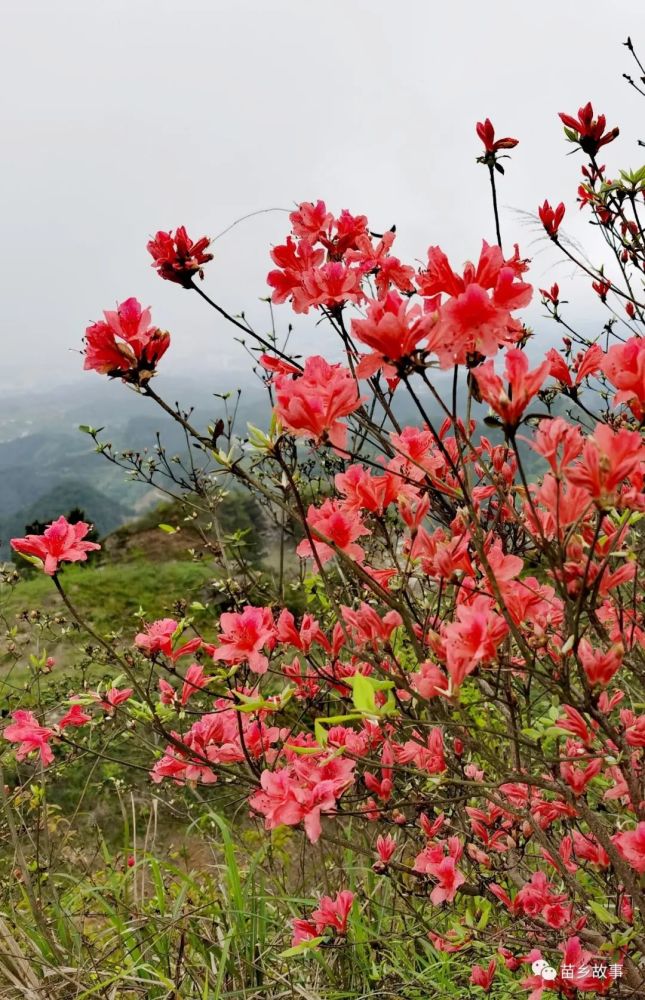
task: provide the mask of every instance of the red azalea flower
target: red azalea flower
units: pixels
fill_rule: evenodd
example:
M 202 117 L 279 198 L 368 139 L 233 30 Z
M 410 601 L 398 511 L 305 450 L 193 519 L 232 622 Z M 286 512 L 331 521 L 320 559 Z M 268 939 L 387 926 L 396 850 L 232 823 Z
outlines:
M 319 539 L 320 535 L 332 542 L 349 557 L 358 563 L 362 563 L 365 558 L 364 550 L 356 542 L 357 538 L 371 533 L 364 525 L 358 513 L 346 509 L 337 501 L 328 499 L 318 508 L 311 504 L 307 513 L 307 522 L 313 537 L 313 543 L 306 539 L 299 543 L 296 552 L 302 558 L 313 558 L 315 549 L 316 555 L 323 565 L 333 558 L 335 551 L 332 547 Z
M 503 149 L 511 149 L 518 145 L 519 140 L 510 137 L 506 137 L 495 140 L 495 130 L 489 118 L 486 118 L 484 122 L 476 122 L 476 132 L 483 144 L 487 154 L 494 154 Z
M 91 526 L 85 522 L 69 523 L 63 515 L 47 527 L 42 535 L 28 535 L 23 538 L 14 538 L 10 540 L 11 547 L 16 551 L 36 558 L 41 561 L 44 572 L 52 577 L 57 571 L 61 562 L 87 561 L 87 552 L 102 548 L 98 543 L 83 540 Z
M 101 706 L 108 714 L 112 714 L 115 708 L 126 702 L 133 694 L 133 688 L 118 689 L 114 687 L 105 692 L 104 696 L 98 695 L 96 696 Z
M 610 348 L 602 363 L 602 371 L 618 391 L 612 400 L 614 406 L 626 403 L 636 418 L 641 422 L 645 417 L 645 338 L 633 337 L 623 343 L 616 344 Z
M 91 722 L 91 716 L 84 712 L 80 704 L 74 703 L 58 723 L 59 729 L 64 729 L 70 726 L 75 727 L 79 727 Z
M 532 286 L 522 281 L 521 276 L 526 270 L 526 263 L 520 259 L 517 248 L 514 256 L 506 260 L 500 248 L 483 242 L 478 264 L 467 262 L 461 275 L 454 270 L 444 252 L 438 247 L 429 247 L 427 268 L 418 275 L 417 282 L 421 295 L 428 299 L 426 310 L 437 315 L 427 342 L 427 349 L 437 354 L 442 368 L 466 363 L 470 355 L 477 353 L 492 358 L 502 344 L 513 344 L 522 337 L 523 327 L 510 313 L 529 304 L 532 294 Z M 445 302 L 440 301 L 443 295 L 449 296 Z
M 275 644 L 275 626 L 270 608 L 246 605 L 241 613 L 228 612 L 221 614 L 219 640 L 220 644 L 214 652 L 213 658 L 232 664 L 247 662 L 251 670 L 259 675 L 265 673 L 268 668 L 268 657 L 261 651 L 265 648 L 271 650 Z
M 194 242 L 188 236 L 185 226 L 181 226 L 174 232 L 159 231 L 147 244 L 147 248 L 153 259 L 153 266 L 162 278 L 180 284 L 184 287 L 190 287 L 194 275 L 198 274 L 203 280 L 203 265 L 213 259 L 213 254 L 205 252 L 210 244 L 210 239 L 205 236 Z
M 554 209 L 546 199 L 541 207 L 538 208 L 539 217 L 547 233 L 551 239 L 554 239 L 558 232 L 560 225 L 565 213 L 565 205 L 561 201 Z
M 349 369 L 338 364 L 330 364 L 319 355 L 306 359 L 304 371 L 294 377 L 284 374 L 277 375 L 274 379 L 276 398 L 276 413 L 285 428 L 296 436 L 314 439 L 319 443 L 327 441 L 337 448 L 344 448 L 348 428 L 341 418 L 353 413 L 363 403 L 358 393 L 357 384 Z
M 477 965 L 472 966 L 470 982 L 474 985 L 478 986 L 488 993 L 491 988 L 495 974 L 496 968 L 496 962 L 493 958 L 486 969 Z
M 507 427 L 515 427 L 531 399 L 537 394 L 550 370 L 550 361 L 545 361 L 536 369 L 529 371 L 527 354 L 516 348 L 511 348 L 506 353 L 505 377 L 508 383 L 508 392 L 504 387 L 503 381 L 494 371 L 494 363 L 490 361 L 473 370 L 473 376 L 476 380 L 481 396 L 491 407 Z
M 383 867 L 387 866 L 395 853 L 397 849 L 397 844 L 396 839 L 390 834 L 378 836 L 376 842 L 376 850 L 379 860 L 374 867 Z
M 545 302 L 550 302 L 553 306 L 557 306 L 559 303 L 559 287 L 557 283 L 554 283 L 549 290 L 540 288 L 539 290 Z
M 40 756 L 43 765 L 46 766 L 52 762 L 54 758 L 49 743 L 54 734 L 53 730 L 42 726 L 31 712 L 23 710 L 18 710 L 12 713 L 13 722 L 3 730 L 3 735 L 6 740 L 20 744 L 16 752 L 17 761 L 22 761 L 31 751 L 36 751 Z
M 150 325 L 151 314 L 149 309 L 143 309 L 136 298 L 129 298 L 117 306 L 117 311 L 104 311 L 105 320 L 91 324 L 86 330 L 84 353 L 85 357 L 84 370 L 93 370 L 113 378 L 120 377 L 125 381 L 139 384 L 153 376 L 156 365 L 170 345 L 170 335 Z
M 605 133 L 606 119 L 604 115 L 600 115 L 595 120 L 591 101 L 579 109 L 577 119 L 565 113 L 559 113 L 559 117 L 565 126 L 572 134 L 567 133 L 567 137 L 572 141 L 578 143 L 585 153 L 594 157 L 601 147 L 614 140 L 619 134 L 619 128 L 613 128 Z
M 592 288 L 597 294 L 602 302 L 606 303 L 607 295 L 611 289 L 611 283 L 604 279 L 600 279 L 600 280 L 592 282 Z

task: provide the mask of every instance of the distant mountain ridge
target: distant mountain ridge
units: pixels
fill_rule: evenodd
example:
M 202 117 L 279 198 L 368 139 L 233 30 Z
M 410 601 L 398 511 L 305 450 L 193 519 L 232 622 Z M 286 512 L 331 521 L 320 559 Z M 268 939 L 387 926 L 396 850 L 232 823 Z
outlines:
M 134 518 L 160 497 L 149 485 L 134 482 L 121 470 L 96 453 L 92 439 L 78 430 L 81 423 L 103 428 L 101 440 L 111 443 L 117 451 L 154 449 L 158 431 L 168 454 L 186 454 L 186 440 L 182 428 L 149 400 L 117 383 L 91 378 L 87 382 L 36 393 L 5 395 L 0 398 L 0 557 L 9 556 L 8 539 L 24 532 L 25 525 L 35 520 L 48 520 L 77 506 L 83 509 L 102 536 Z M 158 389 L 172 406 L 175 400 L 187 408 L 194 407 L 192 419 L 204 426 L 224 414 L 224 403 L 190 379 L 167 379 Z M 265 390 L 257 381 L 244 387 L 236 426 L 240 434 L 246 433 L 246 422 L 263 423 L 270 414 Z M 225 391 L 225 387 L 213 386 L 213 393 Z

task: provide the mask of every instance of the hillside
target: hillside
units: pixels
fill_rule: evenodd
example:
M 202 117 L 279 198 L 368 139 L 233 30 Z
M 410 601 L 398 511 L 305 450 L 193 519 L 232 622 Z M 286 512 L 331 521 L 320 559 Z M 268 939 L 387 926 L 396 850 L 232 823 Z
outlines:
M 131 481 L 124 470 L 113 465 L 97 454 L 92 439 L 78 430 L 82 423 L 102 429 L 101 440 L 112 444 L 116 451 L 148 452 L 155 448 L 158 433 L 168 455 L 187 456 L 187 446 L 183 431 L 173 420 L 141 396 L 118 385 L 92 381 L 30 395 L 29 400 L 6 393 L 0 401 L 0 557 L 9 557 L 8 539 L 24 531 L 25 525 L 35 520 L 44 521 L 79 506 L 103 536 L 152 506 L 161 495 L 148 485 Z M 210 393 L 199 390 L 189 380 L 171 380 L 159 389 L 172 401 L 176 399 L 195 406 L 194 419 L 204 425 L 224 414 L 224 403 Z M 247 422 L 262 423 L 266 418 L 266 396 L 260 384 L 250 383 L 244 389 L 238 412 L 237 430 L 244 434 Z

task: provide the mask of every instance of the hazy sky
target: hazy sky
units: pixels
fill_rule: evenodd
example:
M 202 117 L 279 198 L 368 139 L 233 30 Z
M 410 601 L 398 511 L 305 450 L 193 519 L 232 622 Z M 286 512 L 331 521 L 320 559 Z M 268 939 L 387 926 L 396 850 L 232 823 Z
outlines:
M 210 370 L 220 390 L 247 361 L 228 328 L 192 294 L 155 277 L 144 246 L 154 230 L 185 224 L 192 235 L 214 235 L 246 212 L 322 197 L 331 209 L 366 213 L 377 231 L 397 222 L 399 254 L 410 260 L 422 258 L 428 245 L 439 243 L 459 263 L 478 254 L 482 236 L 493 237 L 487 173 L 474 162 L 479 150 L 473 123 L 489 115 L 500 133 L 521 139 L 500 188 L 505 244 L 518 240 L 524 253 L 534 258 L 532 279 L 537 286 L 557 279 L 578 302 L 575 316 L 585 323 L 601 323 L 604 315 L 586 293 L 585 282 L 570 283 L 570 274 L 517 209 L 533 211 L 544 197 L 567 202 L 566 229 L 589 245 L 590 231 L 574 204 L 580 157 L 568 156 L 556 112 L 574 111 L 589 98 L 623 134 L 605 153 L 609 167 L 639 165 L 643 152 L 635 143 L 645 106 L 620 78 L 630 63 L 621 43 L 629 32 L 645 53 L 645 4 L 632 0 L 619 6 L 593 0 L 453 2 L 362 0 L 77 0 L 26 0 L 4 6 L 0 79 L 2 95 L 2 360 L 0 386 L 5 389 L 73 380 L 81 367 L 77 349 L 87 323 L 131 294 L 152 306 L 154 320 L 173 334 L 173 348 L 162 364 Z M 275 213 L 252 218 L 218 241 L 204 288 L 233 312 L 242 308 L 262 326 L 269 247 L 287 233 L 287 215 Z M 312 320 L 296 318 L 296 336 L 311 342 Z M 539 334 L 553 333 L 537 307 L 530 316 Z M 292 314 L 284 306 L 277 315 L 285 325 Z

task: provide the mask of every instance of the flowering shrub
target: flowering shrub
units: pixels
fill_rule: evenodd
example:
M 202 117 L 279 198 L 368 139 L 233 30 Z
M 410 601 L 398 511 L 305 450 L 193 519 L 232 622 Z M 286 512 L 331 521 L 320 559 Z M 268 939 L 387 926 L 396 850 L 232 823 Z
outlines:
M 299 205 L 267 277 L 273 303 L 326 321 L 330 354 L 342 349 L 344 362 L 292 356 L 277 335 L 266 338 L 213 302 L 255 344 L 274 409 L 271 427 L 218 445 L 224 427 L 196 430 L 189 414 L 164 402 L 150 386 L 170 338 L 150 325 L 150 314 L 131 298 L 86 331 L 85 367 L 121 380 L 170 412 L 214 470 L 192 481 L 193 492 L 207 500 L 214 483 L 233 481 L 255 493 L 278 522 L 298 533 L 297 555 L 307 569 L 307 610 L 288 607 L 283 581 L 259 605 L 227 575 L 231 608 L 198 632 L 190 616 L 147 623 L 140 633 L 115 640 L 89 629 L 120 677 L 108 691 L 75 695 L 60 721 L 39 718 L 21 706 L 3 732 L 19 758 L 65 763 L 67 727 L 79 729 L 73 742 L 91 748 L 93 731 L 106 714 L 145 732 L 152 780 L 162 787 L 242 787 L 251 819 L 273 839 L 286 827 L 333 858 L 339 844 L 354 844 L 363 867 L 351 891 L 341 870 L 331 896 L 312 869 L 307 894 L 318 903 L 283 915 L 283 960 L 399 934 L 418 948 L 467 955 L 470 985 L 501 996 L 644 995 L 645 848 L 643 538 L 645 454 L 644 229 L 645 170 L 607 173 L 596 155 L 619 136 L 588 103 L 576 115 L 562 114 L 566 137 L 584 156 L 578 200 L 605 238 L 611 258 L 603 267 L 589 264 L 563 235 L 565 206 L 544 201 L 537 213 L 547 239 L 579 268 L 598 295 L 600 322 L 590 335 L 571 326 L 557 285 L 541 292 L 545 310 L 568 332 L 556 349 L 527 329 L 520 314 L 533 297 L 529 260 L 503 247 L 496 192 L 501 156 L 519 141 L 498 138 L 489 119 L 476 127 L 492 186 L 496 242 L 484 240 L 478 260 L 455 269 L 441 249 L 432 245 L 420 270 L 394 256 L 395 230 L 376 235 L 364 215 L 334 214 L 322 200 Z M 63 562 L 86 558 L 85 528 L 58 520 L 40 537 L 12 540 L 14 549 L 41 558 L 73 616 L 87 626 L 65 591 Z M 183 229 L 158 235 L 147 245 L 160 276 L 206 295 L 193 280 L 211 260 L 206 237 L 193 243 Z M 359 916 L 380 898 L 384 904 L 377 928 Z

